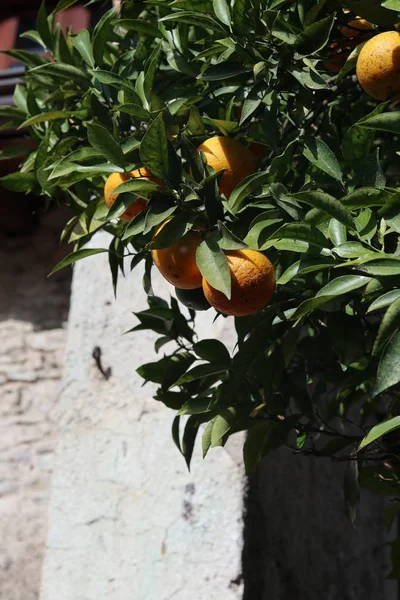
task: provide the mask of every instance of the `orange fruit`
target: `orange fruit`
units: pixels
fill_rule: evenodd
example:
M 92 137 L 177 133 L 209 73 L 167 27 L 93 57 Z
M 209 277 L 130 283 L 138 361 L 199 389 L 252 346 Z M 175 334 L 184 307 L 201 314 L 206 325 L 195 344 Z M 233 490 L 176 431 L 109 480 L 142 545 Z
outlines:
M 231 296 L 230 300 L 221 292 L 213 288 L 203 277 L 203 291 L 208 302 L 219 312 L 236 317 L 250 315 L 258 312 L 268 304 L 275 290 L 276 284 L 275 270 L 272 264 L 264 254 L 253 250 L 245 249 L 225 252 L 231 273 Z
M 193 289 L 200 288 L 202 284 L 202 276 L 196 262 L 196 254 L 197 248 L 204 239 L 204 232 L 192 229 L 181 238 L 166 248 L 152 250 L 152 255 L 153 261 L 163 277 L 170 283 L 180 289 Z M 155 235 L 162 229 L 168 221 L 165 221 L 158 229 Z
M 340 28 L 341 33 L 347 38 L 352 38 L 360 36 L 364 32 L 369 32 L 374 30 L 373 25 L 365 19 L 360 17 L 356 17 L 356 18 L 348 22 L 348 24 Z
M 366 93 L 376 100 L 384 101 L 390 99 L 400 92 L 400 33 L 396 31 L 389 31 L 377 35 L 370 39 L 362 48 L 358 58 L 356 70 L 359 83 Z
M 215 171 L 225 170 L 220 180 L 219 190 L 228 198 L 233 190 L 240 181 L 247 176 L 253 174 L 256 170 L 256 160 L 250 149 L 234 139 L 226 136 L 216 136 L 208 139 L 199 146 L 198 151 L 204 153 L 208 165 L 212 167 Z
M 106 205 L 110 209 L 114 203 L 119 193 L 114 194 L 112 193 L 114 189 L 124 182 L 129 180 L 131 178 L 139 178 L 161 184 L 159 180 L 153 176 L 147 168 L 143 167 L 130 172 L 129 174 L 121 173 L 113 173 L 108 177 L 104 187 L 104 194 Z M 137 198 L 126 210 L 119 218 L 126 221 L 132 221 L 134 217 L 145 210 L 147 206 L 147 201 L 143 198 Z

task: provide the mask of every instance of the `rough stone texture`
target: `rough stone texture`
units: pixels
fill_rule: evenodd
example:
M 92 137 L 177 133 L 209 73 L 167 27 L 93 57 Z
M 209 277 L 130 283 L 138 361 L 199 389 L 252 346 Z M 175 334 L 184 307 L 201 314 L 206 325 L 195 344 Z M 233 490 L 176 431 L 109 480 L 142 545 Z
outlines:
M 353 528 L 345 513 L 342 489 L 344 470 L 343 464 L 333 463 L 329 459 L 296 458 L 289 450 L 282 450 L 264 459 L 255 475 L 251 477 L 246 505 L 244 561 L 245 592 L 243 600 L 368 600 L 397 600 L 397 584 L 384 579 L 390 571 L 389 557 L 385 549 L 386 537 L 382 523 L 383 499 L 364 492 L 355 528 Z
M 45 543 L 49 486 L 57 428 L 56 416 L 66 337 L 65 325 L 69 304 L 70 273 L 65 271 L 50 279 L 45 277 L 66 250 L 59 247 L 59 215 L 53 213 L 44 217 L 42 226 L 29 236 L 0 239 L 0 514 L 0 600 L 37 600 L 39 593 L 40 575 Z
M 146 307 L 139 269 L 121 281 L 117 303 L 113 299 L 107 258 L 98 254 L 75 266 L 65 375 L 61 405 L 61 433 L 53 478 L 48 545 L 43 575 L 41 600 L 200 600 L 238 600 L 242 597 L 241 570 L 243 474 L 238 448 L 217 449 L 203 462 L 198 447 L 190 475 L 169 434 L 174 413 L 152 399 L 153 388 L 149 385 L 144 387 L 135 370 L 141 363 L 156 360 L 153 334 L 143 332 L 122 336 L 135 322 L 132 311 Z M 220 319 L 213 327 L 213 314 L 202 316 L 200 326 L 203 338 L 217 336 L 233 342 L 228 322 Z M 113 369 L 111 378 L 106 381 L 95 366 L 92 356 L 94 346 L 101 346 L 104 367 Z M 156 287 L 166 298 L 171 288 L 158 279 Z M 109 241 L 100 234 L 92 243 L 97 247 L 104 247 Z

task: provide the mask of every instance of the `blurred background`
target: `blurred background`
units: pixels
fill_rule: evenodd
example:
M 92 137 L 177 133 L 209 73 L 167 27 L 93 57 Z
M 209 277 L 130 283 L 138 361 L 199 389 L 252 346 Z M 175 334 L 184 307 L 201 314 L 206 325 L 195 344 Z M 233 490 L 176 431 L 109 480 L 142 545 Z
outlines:
M 66 322 L 68 316 L 71 272 L 65 269 L 48 280 L 49 271 L 69 250 L 59 242 L 61 229 L 67 220 L 64 207 L 55 207 L 45 212 L 42 198 L 16 193 L 1 188 L 0 197 L 0 489 L 0 600 L 36 600 L 39 596 L 41 567 L 44 554 L 50 477 L 57 433 L 57 410 L 66 338 Z M 14 0 L 1 3 L 0 34 L 0 50 L 17 49 L 44 52 L 40 45 L 19 35 L 35 28 L 36 17 L 40 4 L 38 0 Z M 16 171 L 23 157 L 23 148 L 32 143 L 21 130 L 16 131 L 7 127 L 7 119 L 0 119 L 0 176 Z M 92 26 L 111 5 L 111 1 L 86 7 L 78 3 L 56 16 L 63 30 L 68 26 L 75 32 Z M 5 54 L 0 54 L 0 106 L 11 105 L 15 85 L 22 82 L 24 67 Z M 11 144 L 21 149 L 21 155 L 11 157 L 3 150 Z M 45 6 L 49 12 L 53 7 L 49 0 Z

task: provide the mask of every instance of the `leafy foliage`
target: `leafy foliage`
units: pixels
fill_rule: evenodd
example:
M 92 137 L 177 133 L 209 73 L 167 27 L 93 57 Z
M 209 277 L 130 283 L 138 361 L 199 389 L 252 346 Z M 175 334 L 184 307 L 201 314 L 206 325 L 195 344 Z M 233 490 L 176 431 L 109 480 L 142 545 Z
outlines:
M 203 430 L 203 455 L 239 431 L 249 431 L 243 455 L 248 472 L 255 468 L 261 458 L 285 444 L 298 453 L 348 461 L 344 485 L 347 512 L 354 521 L 360 487 L 399 496 L 398 425 L 400 378 L 400 203 L 399 158 L 400 113 L 396 102 L 378 104 L 362 92 L 354 77 L 354 59 L 350 55 L 339 74 L 332 67 L 332 48 L 343 42 L 341 27 L 358 13 L 370 20 L 375 28 L 370 35 L 392 27 L 399 21 L 399 2 L 346 2 L 351 13 L 343 13 L 342 3 L 332 0 L 173 0 L 125 1 L 119 14 L 113 9 L 104 15 L 93 30 L 64 36 L 41 7 L 35 36 L 53 58 L 17 51 L 9 52 L 26 66 L 25 86 L 17 86 L 13 107 L 1 107 L 0 112 L 12 126 L 27 128 L 38 147 L 26 157 L 18 172 L 2 178 L 1 183 L 9 189 L 40 192 L 52 201 L 66 203 L 73 214 L 62 235 L 73 244 L 73 251 L 59 268 L 98 250 L 84 250 L 84 246 L 100 228 L 112 234 L 109 251 L 114 287 L 130 258 L 132 270 L 145 261 L 144 287 L 149 296 L 149 309 L 136 315 L 139 323 L 132 331 L 147 329 L 159 335 L 154 349 L 162 358 L 137 370 L 141 377 L 158 385 L 155 398 L 178 413 L 173 423 L 173 438 L 189 466 L 196 436 Z M 164 248 L 184 236 L 194 223 L 200 223 L 209 235 L 198 248 L 197 259 L 202 274 L 228 297 L 231 291 L 225 250 L 247 247 L 267 253 L 276 270 L 278 287 L 271 304 L 257 315 L 235 319 L 238 343 L 232 357 L 219 340 L 197 340 L 192 310 L 189 318 L 174 297 L 169 303 L 152 295 L 150 248 Z M 257 141 L 265 149 L 257 172 L 239 183 L 228 201 L 218 193 L 219 174 L 208 167 L 195 148 L 207 138 L 219 134 L 233 136 L 247 146 Z M 108 211 L 103 198 L 104 181 L 110 172 L 126 172 L 145 165 L 163 184 L 133 181 L 121 185 L 118 206 Z M 138 195 L 148 198 L 147 210 L 128 224 L 116 218 Z M 168 224 L 154 237 L 160 223 L 169 218 Z M 74 2 L 62 1 L 59 11 Z

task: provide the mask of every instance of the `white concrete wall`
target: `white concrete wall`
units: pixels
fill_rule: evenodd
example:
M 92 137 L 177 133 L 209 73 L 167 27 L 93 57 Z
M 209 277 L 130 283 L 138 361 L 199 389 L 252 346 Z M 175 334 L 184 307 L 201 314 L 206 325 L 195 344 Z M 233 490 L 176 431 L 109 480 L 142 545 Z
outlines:
M 74 272 L 68 346 L 61 404 L 61 431 L 53 478 L 47 553 L 43 573 L 41 600 L 237 600 L 242 597 L 241 573 L 243 472 L 239 443 L 228 448 L 212 450 L 204 462 L 198 446 L 190 475 L 170 436 L 173 413 L 152 399 L 152 385 L 142 386 L 143 381 L 134 371 L 141 363 L 157 360 L 153 344 L 155 336 L 147 332 L 121 335 L 137 323 L 132 313 L 147 307 L 139 268 L 120 282 L 117 302 L 113 297 L 107 255 L 96 255 L 76 265 Z M 200 316 L 202 337 L 216 337 L 234 343 L 230 320 L 219 320 L 212 326 L 213 313 L 209 312 Z M 112 376 L 107 382 L 95 367 L 91 352 L 96 345 L 101 347 L 104 366 L 112 368 Z M 171 288 L 157 277 L 155 293 L 167 297 Z M 102 233 L 92 242 L 95 247 L 107 247 L 109 239 Z

